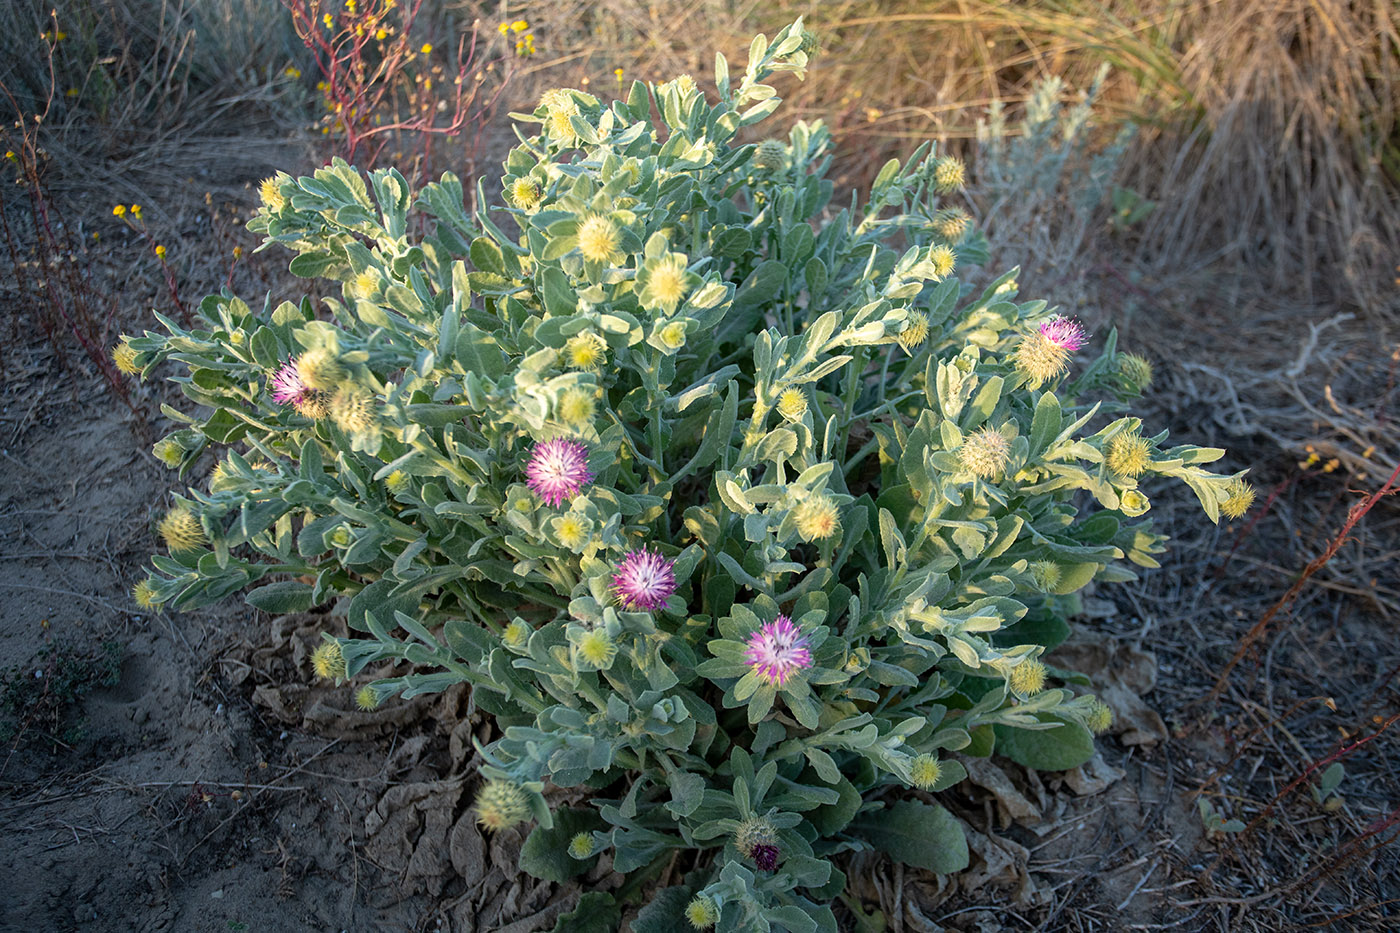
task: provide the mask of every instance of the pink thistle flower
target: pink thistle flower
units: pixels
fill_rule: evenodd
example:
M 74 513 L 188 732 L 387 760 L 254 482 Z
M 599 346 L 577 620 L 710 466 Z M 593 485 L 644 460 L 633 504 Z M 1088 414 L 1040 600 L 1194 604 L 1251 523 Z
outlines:
M 762 871 L 777 871 L 780 851 L 776 845 L 761 844 L 754 847 L 753 856 L 755 867 Z
M 615 591 L 624 609 L 640 609 L 650 611 L 661 607 L 676 588 L 673 560 L 666 558 L 659 553 L 640 548 L 627 553 L 617 567 L 612 578 Z
M 282 405 L 295 404 L 314 391 L 304 383 L 298 372 L 296 364 L 296 358 L 292 357 L 284 364 L 270 380 L 270 387 L 274 401 Z
M 557 506 L 573 497 L 594 478 L 587 464 L 588 449 L 578 442 L 561 438 L 555 438 L 535 446 L 526 469 L 528 486 L 549 505 Z
M 1039 331 L 1042 336 L 1057 347 L 1070 352 L 1076 351 L 1083 347 L 1087 338 L 1080 323 L 1072 318 L 1057 315 L 1040 325 Z
M 786 615 L 780 615 L 772 622 L 766 623 L 748 638 L 745 660 L 758 675 L 765 678 L 772 684 L 782 687 L 790 676 L 797 671 L 813 666 L 808 639 Z

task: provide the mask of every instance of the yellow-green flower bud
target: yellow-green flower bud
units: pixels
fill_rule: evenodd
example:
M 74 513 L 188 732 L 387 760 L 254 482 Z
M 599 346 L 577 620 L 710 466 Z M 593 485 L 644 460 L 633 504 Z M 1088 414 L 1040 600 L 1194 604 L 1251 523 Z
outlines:
M 799 505 L 795 512 L 796 525 L 799 536 L 805 541 L 812 542 L 833 536 L 840 526 L 840 515 L 839 508 L 833 500 L 821 493 L 808 498 Z
M 575 644 L 576 666 L 584 670 L 605 670 L 611 666 L 618 652 L 617 645 L 604 629 L 598 628 L 584 633 Z
M 934 186 L 936 191 L 941 194 L 948 194 L 960 191 L 966 184 L 966 170 L 963 161 L 953 156 L 939 157 L 935 163 L 933 173 Z
M 1059 585 L 1062 579 L 1062 570 L 1058 564 L 1049 560 L 1040 560 L 1031 563 L 1029 569 L 1033 580 L 1038 589 L 1046 593 L 1051 592 Z
M 117 369 L 121 372 L 128 375 L 140 375 L 143 369 L 138 363 L 138 353 L 129 343 L 125 337 L 113 347 L 111 351 L 112 360 Z
M 1085 722 L 1087 728 L 1096 735 L 1104 734 L 1112 725 L 1114 720 L 1112 709 L 1100 700 L 1095 699 L 1089 709 Z
M 993 479 L 1004 470 L 1010 459 L 1010 443 L 1000 432 L 988 426 L 981 429 L 966 437 L 958 453 L 959 461 L 963 468 L 983 479 Z
M 928 258 L 937 279 L 941 280 L 952 274 L 956 265 L 956 253 L 951 247 L 945 244 L 939 244 L 930 249 Z
M 156 592 L 153 579 L 147 578 L 136 583 L 132 590 L 133 601 L 140 607 L 144 609 L 157 609 L 161 604 Z
M 492 779 L 488 781 L 478 794 L 475 805 L 478 822 L 483 828 L 493 832 L 509 828 L 529 818 L 531 812 L 528 795 L 519 785 L 509 781 Z
M 378 693 L 371 685 L 364 685 L 355 694 L 355 703 L 358 709 L 368 712 L 377 708 L 380 703 L 380 698 Z
M 1239 519 L 1246 513 L 1253 503 L 1255 498 L 1255 491 L 1253 486 L 1242 479 L 1232 479 L 1227 488 L 1227 498 L 1220 504 L 1221 512 L 1231 519 Z
M 971 224 L 971 219 L 967 212 L 960 208 L 950 208 L 939 212 L 935 217 L 933 223 L 934 233 L 953 244 L 961 242 L 970 230 Z
M 1151 465 L 1150 452 L 1150 442 L 1135 432 L 1124 431 L 1114 436 L 1109 443 L 1105 462 L 1110 470 L 1122 477 L 1135 478 L 1143 473 Z
M 595 333 L 585 332 L 572 337 L 565 343 L 564 354 L 568 365 L 577 370 L 597 370 L 606 360 L 607 343 Z
M 904 330 L 899 333 L 896 338 L 901 347 L 907 352 L 912 353 L 927 340 L 929 328 L 927 315 L 921 311 L 911 310 L 908 314 Z
M 184 448 L 172 438 L 167 437 L 157 442 L 153 448 L 153 454 L 161 463 L 170 468 L 178 468 L 184 459 L 185 453 Z
M 316 675 L 321 678 L 339 680 L 346 676 L 346 663 L 339 643 L 335 641 L 322 641 L 313 652 L 311 658 L 311 665 Z
M 357 386 L 348 383 L 339 387 L 331 397 L 329 403 L 330 416 L 337 426 L 348 434 L 360 434 L 374 429 L 378 423 L 378 416 L 373 395 Z
M 695 929 L 707 929 L 714 926 L 720 918 L 720 907 L 712 898 L 707 895 L 702 894 L 691 900 L 685 909 L 686 918 Z
M 941 764 L 935 756 L 928 754 L 920 754 L 913 759 L 910 764 L 910 781 L 916 787 L 923 790 L 932 790 L 941 776 Z
M 310 388 L 325 391 L 336 389 L 345 377 L 345 371 L 338 358 L 333 352 L 325 348 L 311 349 L 297 357 L 296 366 L 297 374 L 303 384 Z
M 199 518 L 185 506 L 177 506 L 165 515 L 157 527 L 157 532 L 172 553 L 192 551 L 206 544 L 207 540 Z
M 534 179 L 527 177 L 515 178 L 509 189 L 509 198 L 516 207 L 526 210 L 532 210 L 539 205 L 543 198 L 543 192 L 539 185 Z
M 800 389 L 796 387 L 789 387 L 780 394 L 776 406 L 777 412 L 786 420 L 793 422 L 800 421 L 808 409 L 808 402 L 806 394 Z
M 1016 665 L 1011 671 L 1008 677 L 1008 682 L 1013 692 L 1019 695 L 1028 696 L 1041 692 L 1044 688 L 1046 680 L 1046 668 L 1040 661 L 1033 659 L 1025 659 Z
M 1139 393 L 1145 392 L 1150 386 L 1153 380 L 1154 373 L 1152 365 L 1146 358 L 1135 354 L 1123 354 L 1118 357 L 1118 370 L 1120 375 L 1125 382 Z
M 766 139 L 759 144 L 753 153 L 753 164 L 756 168 L 770 170 L 781 168 L 784 164 L 787 154 L 787 148 L 784 143 L 776 139 Z
M 568 846 L 568 853 L 572 858 L 580 860 L 588 858 L 593 853 L 593 840 L 591 834 L 586 832 L 580 832 L 572 837 Z

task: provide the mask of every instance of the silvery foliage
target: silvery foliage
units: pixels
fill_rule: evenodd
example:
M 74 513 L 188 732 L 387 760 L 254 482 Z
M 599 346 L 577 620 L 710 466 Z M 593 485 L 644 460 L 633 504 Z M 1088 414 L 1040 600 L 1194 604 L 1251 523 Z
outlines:
M 147 372 L 169 360 L 199 416 L 167 408 L 187 469 L 209 445 L 228 449 L 214 492 L 191 489 L 178 500 L 199 516 L 209 546 L 153 558 L 155 593 L 169 607 L 197 607 L 257 583 L 248 600 L 273 613 L 335 606 L 355 636 L 339 640 L 348 678 L 367 678 L 383 702 L 470 683 L 475 704 L 495 717 L 501 736 L 482 749 L 487 776 L 526 788 L 538 823 L 525 868 L 553 878 L 579 873 L 606 850 L 617 872 L 640 872 L 682 849 L 710 850 L 680 893 L 659 898 L 633 929 L 673 929 L 684 900 L 703 891 L 721 910 L 719 930 L 835 930 L 829 904 L 845 884 L 830 856 L 876 845 L 913 864 L 950 873 L 968 862 L 962 831 L 946 810 L 907 789 L 915 755 L 941 758 L 935 793 L 965 776 L 954 756 L 1003 753 L 1036 767 L 1071 767 L 1093 755 L 1082 677 L 1050 667 L 1051 688 L 1017 696 L 1007 673 L 1064 639 L 1075 592 L 1093 581 L 1128 581 L 1162 549 L 1140 483 L 1105 468 L 1109 439 L 1141 424 L 1124 413 L 1113 334 L 1075 376 L 1032 390 L 1011 362 L 1016 343 L 1051 313 L 1045 301 L 1018 301 L 1013 270 L 977 288 L 929 262 L 936 211 L 930 147 L 884 167 L 866 199 L 834 206 L 827 129 L 800 121 L 789 131 L 780 165 L 755 166 L 755 146 L 735 139 L 779 106 L 769 76 L 805 72 L 800 22 L 754 44 L 737 85 L 719 56 L 715 102 L 685 81 L 632 85 L 627 100 L 606 105 L 574 90 L 568 132 L 551 131 L 545 106 L 526 116 L 502 182 L 536 181 L 539 204 L 465 210 L 462 183 L 450 174 L 416 194 L 393 168 L 362 175 L 339 160 L 305 178 L 278 177 L 281 196 L 249 225 L 292 254 L 291 271 L 321 283 L 323 314 L 310 299 L 255 310 L 228 292 L 205 299 L 193 330 L 171 322 L 130 341 Z M 291 355 L 329 349 L 373 409 L 353 432 L 272 402 L 267 381 Z M 546 507 L 524 483 L 523 466 L 533 445 L 559 435 L 585 442 L 596 480 L 561 508 Z M 814 664 L 778 687 L 752 675 L 742 657 L 745 638 L 782 610 L 811 637 Z M 644 543 L 675 559 L 678 592 L 656 613 L 621 611 L 609 588 L 617 560 Z M 1214 521 L 1229 480 L 1201 469 L 1222 451 L 1165 444 L 1158 434 L 1144 480 L 1166 475 L 1188 482 Z M 683 253 L 690 289 L 670 311 L 639 299 L 638 270 Z M 995 480 L 972 475 L 957 456 L 966 436 L 989 425 L 1009 440 L 1008 464 Z M 766 816 L 783 853 L 777 871 L 759 871 L 732 842 L 739 826 Z M 618 255 L 599 263 L 579 254 L 578 226 L 586 216 L 607 216 L 618 228 Z M 839 507 L 839 528 L 829 537 L 804 542 L 794 512 L 817 495 Z M 582 332 L 607 344 L 601 369 L 570 369 L 560 352 Z M 589 790 L 591 803 L 557 822 L 541 792 L 548 785 Z M 578 637 L 602 628 L 619 650 L 601 667 L 579 661 Z M 597 404 L 586 424 L 563 420 L 560 398 L 582 388 Z M 928 317 L 929 339 L 908 350 L 897 341 L 917 311 Z M 563 546 L 557 522 L 566 513 L 582 519 L 586 540 Z M 784 390 L 800 389 L 807 409 L 790 418 L 774 410 Z M 960 272 L 985 254 L 976 235 L 957 245 Z M 565 853 L 579 830 L 592 833 L 588 858 Z M 1057 566 L 1052 587 L 1032 575 L 1033 562 Z

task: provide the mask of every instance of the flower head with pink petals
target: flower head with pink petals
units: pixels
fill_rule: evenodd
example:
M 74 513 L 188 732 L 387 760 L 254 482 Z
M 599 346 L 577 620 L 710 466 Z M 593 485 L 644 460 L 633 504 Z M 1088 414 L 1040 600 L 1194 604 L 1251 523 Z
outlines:
M 587 465 L 588 450 L 582 443 L 562 438 L 555 438 L 535 446 L 526 469 L 527 485 L 549 505 L 557 506 L 577 495 L 594 477 Z
M 808 637 L 785 615 L 780 615 L 773 621 L 765 624 L 748 638 L 745 660 L 759 676 L 767 679 L 771 684 L 782 687 L 795 672 L 813 666 Z
M 662 607 L 676 588 L 674 562 L 659 553 L 640 548 L 628 552 L 617 566 L 612 579 L 614 590 L 623 608 L 650 611 Z
M 1040 334 L 1060 349 L 1071 352 L 1081 349 L 1085 344 L 1087 339 L 1082 326 L 1076 319 L 1057 315 L 1040 325 Z

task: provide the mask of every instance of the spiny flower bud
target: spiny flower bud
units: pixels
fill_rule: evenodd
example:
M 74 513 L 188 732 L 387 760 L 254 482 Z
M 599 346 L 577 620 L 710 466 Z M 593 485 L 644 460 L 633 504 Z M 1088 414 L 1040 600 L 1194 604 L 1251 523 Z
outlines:
M 161 462 L 169 468 L 175 468 L 179 467 L 184 458 L 185 452 L 183 447 L 172 438 L 167 437 L 157 442 L 153 448 L 153 454 Z
M 128 375 L 140 375 L 142 368 L 137 361 L 138 355 L 136 351 L 124 337 L 120 342 L 113 347 L 111 351 L 112 360 L 117 369 L 121 372 Z
M 800 389 L 795 387 L 789 387 L 780 394 L 776 406 L 778 412 L 784 419 L 793 422 L 800 421 L 808 409 L 808 402 L 806 394 Z
M 177 506 L 165 515 L 158 525 L 157 532 L 172 553 L 192 551 L 204 545 L 207 541 L 200 520 L 194 513 L 184 506 Z
M 296 358 L 296 372 L 302 383 L 309 388 L 326 391 L 336 389 L 345 376 L 344 369 L 333 352 L 325 348 L 316 348 L 308 351 Z
M 346 676 L 346 663 L 339 643 L 334 641 L 322 641 L 311 654 L 311 663 L 313 670 L 318 677 L 338 680 Z
M 348 434 L 360 434 L 374 429 L 379 422 L 373 395 L 353 384 L 345 384 L 338 388 L 329 401 L 330 416 L 337 426 Z
M 1090 707 L 1085 720 L 1086 727 L 1095 735 L 1103 734 L 1113 725 L 1114 717 L 1111 708 L 1096 698 Z
M 518 785 L 510 781 L 493 779 L 487 782 L 478 795 L 475 806 L 479 824 L 484 828 L 493 832 L 509 828 L 529 818 L 530 814 L 529 799 L 525 791 Z
M 572 337 L 565 343 L 564 352 L 567 362 L 572 368 L 582 370 L 596 370 L 606 361 L 607 344 L 601 337 L 591 332 L 583 332 Z
M 907 352 L 912 353 L 925 342 L 929 333 L 929 329 L 927 315 L 920 311 L 912 310 L 907 317 L 905 329 L 898 334 L 896 338 L 901 347 Z
M 1011 671 L 1008 677 L 1008 682 L 1013 692 L 1019 695 L 1028 696 L 1039 693 L 1044 689 L 1046 678 L 1046 668 L 1040 661 L 1033 659 L 1025 659 L 1016 665 Z
M 819 54 L 820 50 L 820 37 L 813 31 L 804 28 L 801 32 L 801 39 L 798 50 L 802 52 L 808 56 L 809 61 Z
M 1255 498 L 1255 491 L 1252 485 L 1242 479 L 1232 479 L 1227 488 L 1227 498 L 1220 505 L 1221 511 L 1228 517 L 1232 519 L 1238 519 L 1244 515 L 1253 503 Z
M 587 832 L 580 832 L 572 837 L 568 846 L 568 853 L 572 858 L 580 860 L 588 858 L 593 853 L 593 840 L 591 834 Z
M 1118 370 L 1120 375 L 1125 382 L 1139 393 L 1145 392 L 1151 385 L 1154 374 L 1152 364 L 1144 357 L 1134 354 L 1121 354 L 1118 358 Z
M 1135 432 L 1123 432 L 1114 436 L 1110 441 L 1105 461 L 1110 470 L 1122 477 L 1135 478 L 1143 473 L 1150 464 L 1150 442 Z
M 380 698 L 377 691 L 371 685 L 364 685 L 355 694 L 355 703 L 358 709 L 362 711 L 371 711 L 377 708 L 380 703 Z
M 1062 570 L 1058 564 L 1049 560 L 1041 560 L 1030 563 L 1029 569 L 1036 586 L 1043 592 L 1051 592 L 1059 585 L 1062 579 Z
M 935 190 L 941 194 L 949 194 L 959 191 L 964 187 L 966 180 L 966 172 L 964 163 L 958 158 L 951 156 L 945 156 L 937 159 L 934 166 L 933 177 Z
M 344 284 L 345 291 L 348 296 L 355 299 L 367 300 L 374 296 L 380 286 L 380 280 L 374 272 L 367 270 L 356 275 Z
M 591 522 L 581 515 L 573 513 L 569 513 L 552 520 L 550 526 L 556 538 L 563 547 L 575 552 L 579 551 L 590 538 L 591 530 Z
M 559 415 L 562 420 L 571 425 L 585 425 L 591 423 L 596 412 L 596 405 L 594 394 L 591 390 L 580 387 L 574 387 L 564 391 L 560 397 L 558 408 Z
M 752 856 L 757 869 L 761 871 L 775 871 L 779 865 L 780 849 L 776 844 L 772 845 L 761 844 L 754 847 Z
M 611 218 L 601 215 L 593 215 L 584 220 L 578 229 L 578 242 L 580 251 L 585 259 L 591 262 L 615 264 L 621 261 L 621 232 L 616 224 Z
M 753 153 L 753 165 L 757 168 L 771 170 L 781 168 L 785 161 L 787 153 L 787 147 L 780 141 L 776 139 L 766 139 L 759 144 Z
M 393 470 L 386 476 L 384 481 L 386 487 L 391 493 L 396 494 L 402 493 L 410 487 L 412 481 L 409 475 L 400 470 Z
M 720 918 L 720 906 L 710 897 L 703 894 L 691 900 L 685 909 L 686 918 L 695 929 L 707 929 L 715 925 Z
M 660 341 L 665 348 L 672 351 L 680 350 L 686 344 L 687 330 L 685 323 L 677 320 L 664 325 L 659 334 Z M 652 284 L 656 284 L 662 280 L 654 279 Z M 658 292 L 664 296 L 664 292 L 658 288 Z
M 940 244 L 930 248 L 928 260 L 932 267 L 936 278 L 940 281 L 948 276 L 954 271 L 956 264 L 956 254 L 952 248 L 945 244 Z
M 935 756 L 928 754 L 920 754 L 913 759 L 910 764 L 910 781 L 916 787 L 923 790 L 932 790 L 941 776 L 941 764 Z
M 136 583 L 132 590 L 133 601 L 140 607 L 146 609 L 158 609 L 161 603 L 158 597 L 152 580 L 148 578 Z
M 955 244 L 962 241 L 969 231 L 971 226 L 971 220 L 967 212 L 959 208 L 950 208 L 939 212 L 935 217 L 933 223 L 933 228 L 936 234 L 951 243 Z
M 516 207 L 526 210 L 532 210 L 539 205 L 543 197 L 543 193 L 539 185 L 534 179 L 527 177 L 521 177 L 514 180 L 509 189 L 509 196 L 511 201 Z
M 966 437 L 958 453 L 959 461 L 963 468 L 984 479 L 994 479 L 1006 466 L 1010 457 L 1010 443 L 999 431 L 987 426 Z
M 839 519 L 839 508 L 833 500 L 821 493 L 808 498 L 799 505 L 795 512 L 796 525 L 799 536 L 805 541 L 810 542 L 831 537 L 840 526 Z

